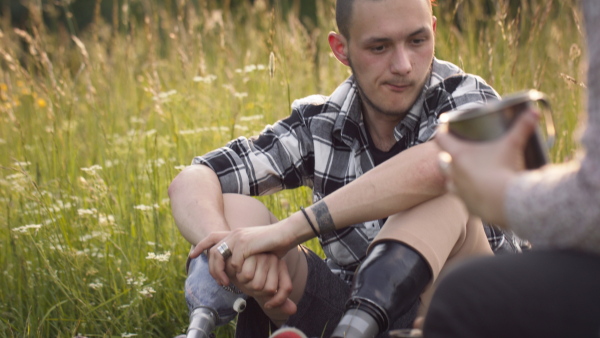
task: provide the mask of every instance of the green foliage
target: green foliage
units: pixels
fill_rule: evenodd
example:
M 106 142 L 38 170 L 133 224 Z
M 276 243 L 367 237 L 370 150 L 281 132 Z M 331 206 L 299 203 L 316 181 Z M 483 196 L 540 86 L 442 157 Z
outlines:
M 0 256 L 0 335 L 8 337 L 108 337 L 145 336 L 168 337 L 184 332 L 188 321 L 183 295 L 184 267 L 189 244 L 179 235 L 170 213 L 167 188 L 173 178 L 195 156 L 222 145 L 233 137 L 258 133 L 263 126 L 287 115 L 292 99 L 316 93 L 328 94 L 350 74 L 329 52 L 325 34 L 334 29 L 333 0 L 316 2 L 316 26 L 303 25 L 295 14 L 257 0 L 234 12 L 218 10 L 202 2 L 170 1 L 179 14 L 175 16 L 156 6 L 140 6 L 143 21 L 130 20 L 124 6 L 119 7 L 121 26 L 97 17 L 91 27 L 74 38 L 63 31 L 47 34 L 38 21 L 31 33 L 1 27 L 0 84 L 0 248 L 4 254 Z M 477 1 L 463 1 L 455 8 L 445 8 L 442 2 L 434 9 L 438 18 L 437 55 L 483 77 L 503 95 L 531 87 L 546 92 L 552 101 L 559 137 L 552 154 L 556 162 L 572 157 L 577 148 L 573 135 L 582 109 L 583 49 L 579 15 L 572 2 L 523 1 L 516 11 L 505 1 L 497 1 L 494 8 L 482 8 Z M 310 203 L 310 191 L 299 189 L 261 198 L 280 219 Z M 232 327 L 219 328 L 219 337 L 232 336 Z M 309 245 L 318 251 L 318 245 L 313 241 Z

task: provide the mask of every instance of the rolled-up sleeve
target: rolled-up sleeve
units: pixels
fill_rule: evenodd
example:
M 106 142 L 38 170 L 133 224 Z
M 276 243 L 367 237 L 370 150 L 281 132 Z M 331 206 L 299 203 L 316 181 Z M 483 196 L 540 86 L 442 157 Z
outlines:
M 304 185 L 310 185 L 312 174 L 311 163 L 314 155 L 311 137 L 307 124 L 299 110 L 295 108 L 289 117 L 265 128 L 258 136 L 251 138 L 241 137 L 229 142 L 226 146 L 194 158 L 192 164 L 208 165 L 218 176 L 224 193 L 236 193 L 255 196 L 270 194 L 281 190 L 294 188 Z

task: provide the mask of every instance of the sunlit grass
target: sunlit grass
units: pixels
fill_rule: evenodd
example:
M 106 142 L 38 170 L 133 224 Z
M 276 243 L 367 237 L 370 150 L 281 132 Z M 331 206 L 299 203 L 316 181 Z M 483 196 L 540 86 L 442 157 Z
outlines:
M 266 124 L 286 116 L 293 99 L 316 93 L 329 94 L 349 73 L 329 52 L 325 35 L 334 28 L 333 1 L 317 1 L 317 24 L 308 29 L 292 14 L 284 16 L 277 6 L 273 11 L 260 1 L 233 13 L 185 3 L 177 8 L 178 17 L 144 0 L 146 20 L 136 21 L 124 11 L 119 31 L 98 19 L 95 26 L 73 38 L 68 33 L 50 34 L 37 25 L 37 31 L 14 31 L 5 24 L 0 32 L 0 231 L 0 267 L 0 335 L 8 337 L 110 337 L 143 336 L 170 337 L 183 332 L 189 322 L 183 297 L 184 267 L 189 245 L 179 234 L 172 220 L 166 190 L 172 178 L 195 157 L 237 136 L 257 134 Z M 524 1 L 518 12 L 497 1 L 487 13 L 478 1 L 462 1 L 458 11 L 439 0 L 436 55 L 488 80 L 502 95 L 532 87 L 547 93 L 554 107 L 559 138 L 552 155 L 557 162 L 571 157 L 576 149 L 573 131 L 580 120 L 584 51 L 578 14 L 571 1 Z M 310 203 L 310 191 L 301 189 L 261 198 L 280 219 Z M 219 329 L 219 337 L 232 336 L 232 328 Z M 453 19 L 460 14 L 460 30 Z

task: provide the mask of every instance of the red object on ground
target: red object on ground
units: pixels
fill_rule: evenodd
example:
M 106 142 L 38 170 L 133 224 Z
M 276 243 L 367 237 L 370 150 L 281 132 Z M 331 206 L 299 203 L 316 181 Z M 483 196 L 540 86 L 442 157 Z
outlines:
M 299 330 L 294 328 L 289 327 L 285 327 L 279 329 L 273 333 L 270 337 L 271 338 L 307 338 L 307 336 Z

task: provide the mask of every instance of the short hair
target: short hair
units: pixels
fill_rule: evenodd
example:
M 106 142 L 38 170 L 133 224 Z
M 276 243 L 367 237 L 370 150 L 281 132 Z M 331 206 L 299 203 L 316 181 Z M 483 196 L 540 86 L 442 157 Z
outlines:
M 336 23 L 338 27 L 339 33 L 343 35 L 346 39 L 350 38 L 349 30 L 351 17 L 352 16 L 353 6 L 356 0 L 336 0 Z M 430 10 L 436 0 L 430 0 Z M 381 1 L 379 0 L 368 0 L 371 1 Z

